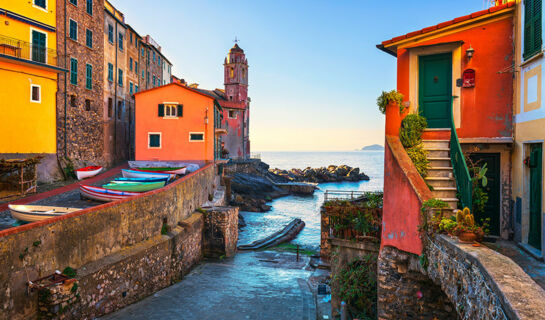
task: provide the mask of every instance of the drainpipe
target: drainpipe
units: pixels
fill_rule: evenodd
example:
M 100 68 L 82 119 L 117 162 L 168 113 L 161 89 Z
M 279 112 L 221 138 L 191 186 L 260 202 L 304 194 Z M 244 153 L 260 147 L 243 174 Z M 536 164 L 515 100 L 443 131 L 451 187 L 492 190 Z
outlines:
M 115 30 L 114 39 L 117 39 L 114 43 L 115 49 L 115 71 L 114 71 L 116 75 L 114 85 L 114 115 L 113 113 L 114 119 L 114 148 L 113 152 L 114 156 L 114 164 L 117 160 L 117 88 L 119 79 L 118 66 L 118 40 L 119 42 L 118 35 L 117 26 L 118 24 L 116 20 L 115 23 Z
M 64 152 L 65 158 L 69 158 L 67 156 L 67 79 L 68 75 L 69 74 L 65 73 L 64 78 L 64 128 L 63 132 L 64 134 Z M 67 21 L 66 4 L 66 0 L 64 0 L 64 47 L 65 63 L 65 67 L 66 69 L 68 63 L 67 46 L 66 38 L 67 34 Z

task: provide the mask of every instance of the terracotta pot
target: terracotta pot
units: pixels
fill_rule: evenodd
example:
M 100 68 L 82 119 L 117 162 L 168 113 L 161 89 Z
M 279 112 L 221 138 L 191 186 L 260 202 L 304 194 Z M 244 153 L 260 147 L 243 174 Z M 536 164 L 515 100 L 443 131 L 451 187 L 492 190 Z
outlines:
M 458 237 L 461 242 L 467 242 L 471 243 L 477 240 L 477 235 L 473 232 L 463 232 L 459 234 L 458 233 Z

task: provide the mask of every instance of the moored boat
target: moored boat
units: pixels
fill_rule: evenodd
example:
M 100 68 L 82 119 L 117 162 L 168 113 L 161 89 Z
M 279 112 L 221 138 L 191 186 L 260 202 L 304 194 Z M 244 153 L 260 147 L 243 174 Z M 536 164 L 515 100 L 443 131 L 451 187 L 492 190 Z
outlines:
M 102 186 L 104 189 L 121 191 L 138 192 L 145 192 L 160 188 L 165 185 L 165 181 L 153 182 L 131 182 L 117 181 L 113 181 L 108 184 Z
M 167 173 L 170 174 L 184 175 L 187 171 L 187 167 L 183 166 L 184 167 L 140 167 L 132 170 L 138 171 L 151 172 Z
M 154 178 L 127 178 L 119 177 L 117 178 L 116 178 L 112 181 L 127 182 L 158 182 L 163 181 L 167 182 L 169 178 L 170 177 Z
M 125 199 L 134 196 L 142 193 L 136 192 L 131 192 L 111 190 L 106 189 L 98 187 L 91 186 L 85 185 L 80 185 L 80 193 L 82 197 L 94 200 L 103 201 L 107 202 Z
M 63 215 L 81 210 L 80 208 L 59 207 L 49 206 L 25 205 L 14 205 L 10 204 L 8 206 L 10 210 L 11 216 L 15 219 L 22 221 L 31 222 L 37 221 L 53 217 L 61 216 Z
M 88 178 L 95 176 L 102 171 L 103 167 L 101 166 L 89 166 L 75 170 L 78 181 L 83 179 Z
M 136 170 L 122 169 L 122 173 L 123 177 L 128 178 L 163 178 L 167 177 L 168 179 L 172 179 L 177 175 L 173 174 L 163 173 L 158 172 L 142 171 Z

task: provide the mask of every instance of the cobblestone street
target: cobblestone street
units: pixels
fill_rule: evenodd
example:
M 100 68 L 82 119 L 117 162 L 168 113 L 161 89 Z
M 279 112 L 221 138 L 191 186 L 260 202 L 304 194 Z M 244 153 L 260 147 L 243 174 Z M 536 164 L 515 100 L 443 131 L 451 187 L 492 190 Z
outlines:
M 106 320 L 131 319 L 270 319 L 316 319 L 314 299 L 307 282 L 312 272 L 304 268 L 308 265 L 308 257 L 302 257 L 298 263 L 294 254 L 282 252 L 266 251 L 264 252 L 248 252 L 238 253 L 235 258 L 223 261 L 205 262 L 196 268 L 180 282 L 159 292 L 137 303 L 102 318 Z

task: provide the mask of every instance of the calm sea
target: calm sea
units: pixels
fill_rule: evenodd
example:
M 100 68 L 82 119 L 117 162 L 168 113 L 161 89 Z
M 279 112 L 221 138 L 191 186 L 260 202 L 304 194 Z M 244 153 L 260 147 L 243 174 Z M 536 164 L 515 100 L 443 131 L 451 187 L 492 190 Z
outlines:
M 382 191 L 383 184 L 384 151 L 355 151 L 353 152 L 261 152 L 261 159 L 273 168 L 288 169 L 294 168 L 319 167 L 344 164 L 354 167 L 358 167 L 370 177 L 370 181 L 319 184 L 319 190 L 316 190 L 313 196 L 290 196 L 277 199 L 271 202 L 272 210 L 266 213 L 241 212 L 248 225 L 239 235 L 240 244 L 248 243 L 266 236 L 278 230 L 295 218 L 301 218 L 306 224 L 305 229 L 291 242 L 309 248 L 317 249 L 320 241 L 320 208 L 323 202 L 324 192 L 328 190 L 341 190 Z

